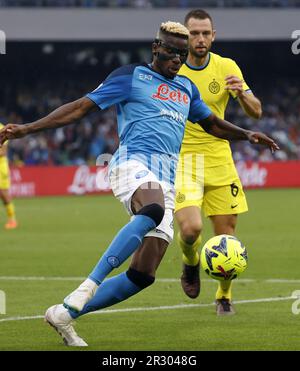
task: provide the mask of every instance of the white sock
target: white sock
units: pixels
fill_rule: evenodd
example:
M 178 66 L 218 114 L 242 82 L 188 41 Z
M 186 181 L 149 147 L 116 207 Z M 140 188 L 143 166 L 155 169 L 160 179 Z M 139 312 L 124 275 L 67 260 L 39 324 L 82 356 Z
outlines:
M 86 288 L 86 287 L 93 291 L 94 293 L 98 287 L 98 286 L 94 281 L 89 278 L 86 279 L 86 280 L 82 282 L 82 284 L 78 287 L 81 288 Z

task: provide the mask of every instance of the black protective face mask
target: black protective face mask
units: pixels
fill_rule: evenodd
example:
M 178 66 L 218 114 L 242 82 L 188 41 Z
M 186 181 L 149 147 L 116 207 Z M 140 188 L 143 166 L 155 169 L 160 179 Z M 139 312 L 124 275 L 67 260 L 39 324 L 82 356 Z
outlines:
M 164 50 L 164 52 L 156 52 L 154 53 L 160 61 L 166 61 L 174 59 L 174 58 L 179 57 L 180 60 L 182 64 L 186 62 L 188 55 L 188 49 L 179 49 L 171 46 L 158 39 L 155 39 L 155 43 L 159 46 L 161 46 Z

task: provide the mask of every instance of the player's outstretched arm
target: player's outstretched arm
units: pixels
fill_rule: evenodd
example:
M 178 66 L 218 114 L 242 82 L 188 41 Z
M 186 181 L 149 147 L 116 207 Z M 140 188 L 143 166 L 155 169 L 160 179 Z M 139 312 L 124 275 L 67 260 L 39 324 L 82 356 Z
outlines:
M 28 124 L 21 125 L 9 124 L 4 127 L 0 132 L 0 146 L 7 140 L 9 140 L 23 137 L 29 134 L 35 133 L 47 129 L 53 129 L 67 125 L 72 123 L 75 121 L 80 119 L 93 110 L 97 108 L 94 102 L 92 102 L 89 98 L 84 97 L 74 101 L 66 104 L 58 108 L 54 111 L 48 115 L 43 118 Z
M 207 118 L 199 122 L 199 123 L 207 133 L 223 139 L 232 140 L 247 140 L 254 144 L 261 144 L 270 147 L 272 152 L 279 149 L 278 145 L 270 138 L 264 134 L 260 132 L 255 132 L 243 129 L 225 120 L 220 119 L 216 115 L 212 114 Z

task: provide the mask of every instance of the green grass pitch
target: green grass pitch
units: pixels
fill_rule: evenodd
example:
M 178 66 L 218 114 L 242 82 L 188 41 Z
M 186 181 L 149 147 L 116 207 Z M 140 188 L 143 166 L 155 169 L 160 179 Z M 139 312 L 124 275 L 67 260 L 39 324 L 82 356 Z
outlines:
M 181 272 L 181 254 L 175 243 L 170 246 L 158 271 L 156 283 L 136 296 L 103 312 L 82 317 L 77 321 L 76 330 L 89 344 L 88 350 L 296 350 L 300 350 L 299 317 L 291 312 L 295 299 L 290 298 L 294 290 L 300 290 L 299 250 L 300 242 L 299 225 L 300 189 L 281 190 L 257 190 L 247 191 L 250 211 L 239 217 L 237 235 L 247 247 L 249 256 L 248 270 L 233 284 L 233 297 L 237 314 L 231 317 L 217 318 L 213 304 L 216 282 L 207 279 L 205 272 L 200 272 L 203 279 L 201 294 L 195 301 L 187 298 L 182 291 L 179 280 Z M 65 347 L 60 338 L 42 319 L 46 308 L 61 301 L 91 270 L 117 231 L 127 222 L 128 218 L 120 203 L 110 195 L 106 196 L 56 197 L 15 200 L 20 228 L 14 231 L 0 230 L 0 289 L 6 293 L 6 314 L 0 314 L 0 350 L 72 350 Z M 205 221 L 204 242 L 212 235 L 210 221 Z M 0 223 L 4 224 L 4 210 L 0 209 Z M 126 261 L 121 270 L 128 266 Z

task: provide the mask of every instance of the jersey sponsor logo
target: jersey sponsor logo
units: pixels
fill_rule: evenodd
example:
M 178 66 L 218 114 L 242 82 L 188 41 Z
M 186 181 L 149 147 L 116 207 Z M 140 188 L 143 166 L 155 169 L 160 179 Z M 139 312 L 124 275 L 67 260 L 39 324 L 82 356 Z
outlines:
M 209 85 L 208 87 L 210 92 L 213 94 L 215 94 L 219 93 L 220 89 L 220 85 L 217 81 L 216 82 L 214 78 L 213 80 Z
M 150 81 L 154 78 L 152 77 L 154 76 L 145 74 L 140 73 L 138 77 L 139 77 L 140 80 L 145 80 Z
M 231 209 L 233 209 L 237 207 L 239 205 L 237 204 L 235 205 L 231 205 Z
M 135 174 L 135 178 L 138 179 L 145 177 L 145 176 L 150 172 L 146 170 L 143 170 L 139 171 L 139 172 Z
M 156 93 L 152 95 L 152 98 L 164 101 L 170 101 L 168 100 L 175 102 L 183 103 L 186 105 L 190 104 L 189 103 L 189 98 L 187 94 L 183 93 L 179 89 L 175 90 L 170 89 L 170 87 L 166 84 L 160 84 L 157 89 Z
M 163 116 L 169 117 L 175 120 L 184 124 L 185 124 L 187 118 L 186 117 L 186 116 L 179 112 L 171 110 L 163 109 L 160 111 L 160 115 Z

